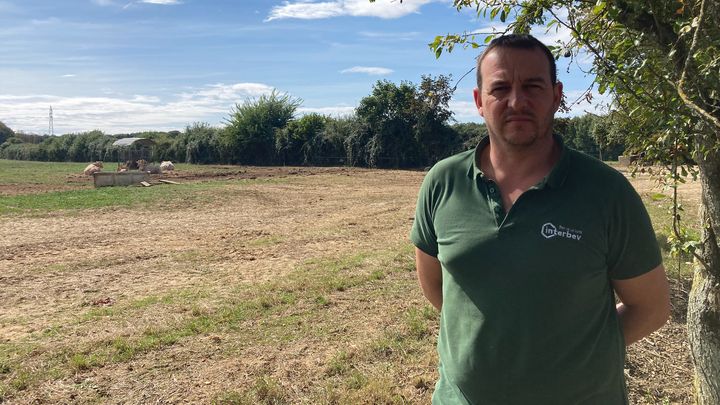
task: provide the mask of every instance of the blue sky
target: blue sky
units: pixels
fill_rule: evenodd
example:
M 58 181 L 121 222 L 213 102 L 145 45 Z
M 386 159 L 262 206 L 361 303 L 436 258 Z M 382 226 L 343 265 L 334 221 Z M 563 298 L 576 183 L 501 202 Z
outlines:
M 181 129 L 195 121 L 221 126 L 235 104 L 276 90 L 303 99 L 299 113 L 317 112 L 332 115 L 349 114 L 379 79 L 419 82 L 422 74 L 452 74 L 456 81 L 473 66 L 478 50 L 456 50 L 437 59 L 427 46 L 437 34 L 493 30 L 492 22 L 476 18 L 470 11 L 458 13 L 447 0 L 379 0 L 372 4 L 367 0 L 254 0 L 232 1 L 208 0 L 0 0 L 0 120 L 15 130 L 44 134 L 48 132 L 48 109 L 53 106 L 55 135 L 99 129 L 108 133 Z M 473 75 L 462 80 L 451 103 L 457 121 L 481 121 L 472 103 Z M 559 76 L 571 102 L 593 81 L 574 65 L 567 72 L 567 62 L 559 61 Z M 567 32 L 534 33 L 547 43 L 568 39 Z M 596 110 L 598 106 L 578 103 L 570 115 Z

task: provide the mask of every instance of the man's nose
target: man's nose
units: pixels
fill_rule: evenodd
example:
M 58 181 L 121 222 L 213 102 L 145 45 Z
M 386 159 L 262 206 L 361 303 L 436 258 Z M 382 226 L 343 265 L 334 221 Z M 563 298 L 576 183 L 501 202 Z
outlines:
M 515 110 L 522 110 L 526 106 L 527 102 L 527 96 L 523 90 L 521 86 L 513 86 L 508 97 L 508 106 Z

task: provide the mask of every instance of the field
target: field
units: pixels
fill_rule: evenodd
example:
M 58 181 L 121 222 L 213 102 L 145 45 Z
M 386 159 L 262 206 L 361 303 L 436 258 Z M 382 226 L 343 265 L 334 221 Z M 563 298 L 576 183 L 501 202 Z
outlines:
M 179 165 L 175 174 L 162 175 L 180 185 L 93 189 L 89 178 L 80 175 L 84 164 L 0 161 L 0 403 L 107 403 L 336 404 L 428 403 L 436 376 L 437 312 L 425 302 L 415 280 L 412 247 L 407 239 L 422 172 L 335 168 L 271 168 Z M 684 327 L 684 314 L 690 275 L 687 262 L 667 261 L 673 288 L 674 317 L 664 328 L 629 349 L 626 371 L 633 404 L 692 404 L 691 369 Z M 646 201 L 661 239 L 669 235 L 669 192 L 644 175 L 631 180 Z M 689 225 L 696 223 L 699 185 L 691 181 L 679 188 Z

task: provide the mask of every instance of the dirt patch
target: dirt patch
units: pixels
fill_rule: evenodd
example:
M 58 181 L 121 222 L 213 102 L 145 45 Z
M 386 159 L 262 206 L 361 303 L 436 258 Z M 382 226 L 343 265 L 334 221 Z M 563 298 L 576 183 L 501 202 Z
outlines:
M 639 194 L 649 195 L 659 193 L 669 196 L 672 196 L 672 190 L 669 184 L 664 184 L 660 177 L 653 175 L 648 172 L 637 172 L 633 175 L 627 167 L 615 167 L 629 179 Z M 701 182 L 688 177 L 685 182 L 678 187 L 678 199 L 685 205 L 691 207 L 699 207 L 701 196 Z

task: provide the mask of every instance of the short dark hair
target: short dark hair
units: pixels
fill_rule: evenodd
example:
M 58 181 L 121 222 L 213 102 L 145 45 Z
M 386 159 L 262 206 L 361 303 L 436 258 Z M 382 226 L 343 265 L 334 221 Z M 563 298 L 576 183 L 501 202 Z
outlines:
M 481 64 L 483 60 L 493 49 L 498 48 L 524 49 L 528 50 L 539 49 L 546 55 L 550 68 L 550 76 L 551 82 L 554 86 L 557 81 L 557 71 L 555 59 L 550 50 L 547 46 L 534 37 L 528 34 L 509 34 L 494 38 L 477 59 L 476 74 L 477 85 L 480 89 L 482 83 L 481 70 Z

